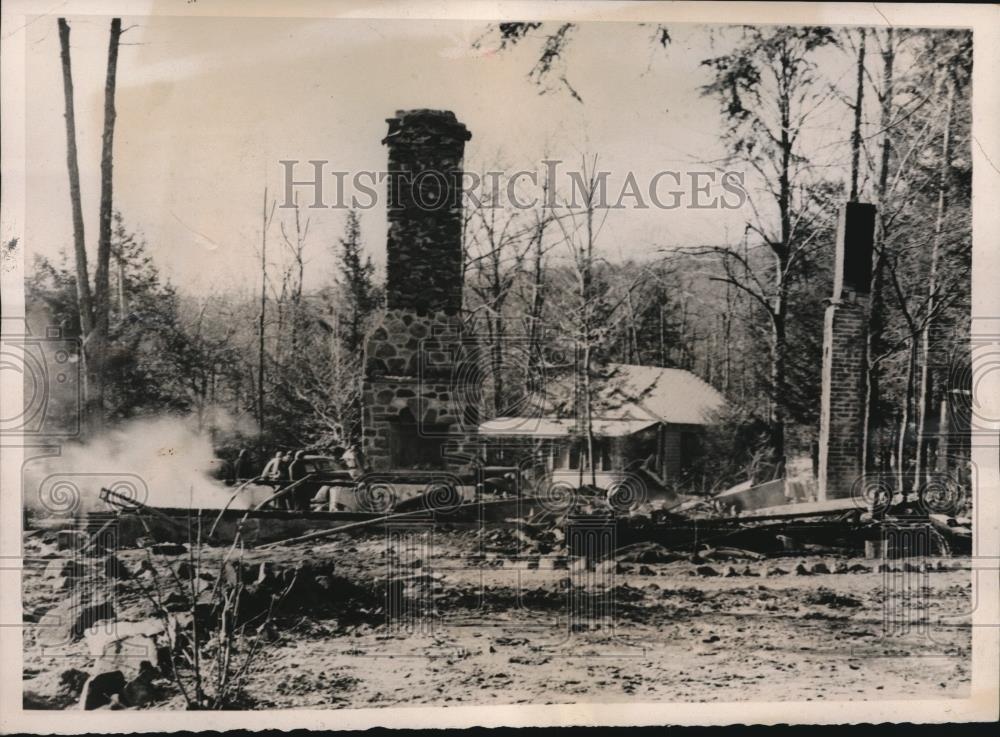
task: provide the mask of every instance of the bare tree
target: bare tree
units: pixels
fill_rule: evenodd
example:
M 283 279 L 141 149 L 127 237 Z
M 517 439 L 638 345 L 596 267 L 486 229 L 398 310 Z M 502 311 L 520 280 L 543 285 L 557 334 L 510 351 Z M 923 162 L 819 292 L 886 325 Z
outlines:
M 812 53 L 835 40 L 829 28 L 765 28 L 747 27 L 729 53 L 702 62 L 714 72 L 714 80 L 703 88 L 703 94 L 718 97 L 729 128 L 726 134 L 732 160 L 745 162 L 756 172 L 766 197 L 777 211 L 773 217 L 763 213 L 752 195 L 747 198 L 755 217 L 747 226 L 770 253 L 770 265 L 755 264 L 729 248 L 708 249 L 722 259 L 725 275 L 720 279 L 751 295 L 760 305 L 769 319 L 771 330 L 770 404 L 772 442 L 776 474 L 783 470 L 785 449 L 785 415 L 788 305 L 790 288 L 803 261 L 817 246 L 816 237 L 823 221 L 832 220 L 828 202 L 816 202 L 816 194 L 803 186 L 802 177 L 810 171 L 801 150 L 801 135 L 808 121 L 830 95 L 819 86 Z
M 265 185 L 263 197 L 261 228 L 261 287 L 258 320 L 258 361 L 257 384 L 257 419 L 259 427 L 262 433 L 265 427 L 265 376 L 266 354 L 265 343 L 266 327 L 267 289 L 267 233 L 275 212 L 276 202 L 272 201 L 268 208 L 268 190 Z
M 110 304 L 110 266 L 113 205 L 113 149 L 116 115 L 115 96 L 118 50 L 122 30 L 120 17 L 111 20 L 104 99 L 104 119 L 102 137 L 99 226 L 93 292 L 90 288 L 80 190 L 80 181 L 77 154 L 73 89 L 69 43 L 70 29 L 66 20 L 61 17 L 58 21 L 60 37 L 67 129 L 67 156 L 73 217 L 78 304 L 86 376 L 85 397 L 87 427 L 93 433 L 101 430 L 104 420 L 105 365 L 108 339 Z
M 586 445 L 586 463 L 590 471 L 590 484 L 596 486 L 596 465 L 594 461 L 593 396 L 593 360 L 597 345 L 611 327 L 600 302 L 600 296 L 595 288 L 595 272 L 598 260 L 596 249 L 600 233 L 610 211 L 600 201 L 600 178 L 597 168 L 598 158 L 595 154 L 589 163 L 586 157 L 581 158 L 581 174 L 583 202 L 577 207 L 575 202 L 565 206 L 565 217 L 556 218 L 569 254 L 574 284 L 572 302 L 564 312 L 563 319 L 568 322 L 574 345 L 574 392 L 578 433 L 584 438 Z M 579 484 L 584 485 L 584 463 L 581 458 Z

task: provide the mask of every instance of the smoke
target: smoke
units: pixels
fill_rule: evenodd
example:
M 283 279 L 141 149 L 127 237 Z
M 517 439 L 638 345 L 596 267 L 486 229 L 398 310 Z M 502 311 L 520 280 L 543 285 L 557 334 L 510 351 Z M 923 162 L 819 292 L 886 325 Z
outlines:
M 109 509 L 99 496 L 101 487 L 109 488 L 130 498 L 155 507 L 218 509 L 224 507 L 235 489 L 211 478 L 210 473 L 218 465 L 210 436 L 198 428 L 192 418 L 160 417 L 129 422 L 85 443 L 64 446 L 59 456 L 42 459 L 30 464 L 25 473 L 25 505 L 44 514 L 75 514 Z M 259 494 L 240 493 L 229 507 L 245 510 Z

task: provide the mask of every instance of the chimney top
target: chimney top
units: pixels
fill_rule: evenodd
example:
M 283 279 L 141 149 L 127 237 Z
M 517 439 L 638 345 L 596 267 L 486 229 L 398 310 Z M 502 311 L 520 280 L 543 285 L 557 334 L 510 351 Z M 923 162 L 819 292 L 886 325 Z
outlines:
M 867 295 L 870 291 L 869 281 L 871 276 L 876 210 L 873 204 L 855 202 L 848 202 L 841 208 L 836 238 L 834 285 L 833 299 L 838 302 L 846 291 L 858 295 Z
M 458 121 L 454 113 L 448 110 L 437 110 L 425 109 L 397 110 L 394 117 L 385 119 L 389 126 L 389 131 L 381 143 L 397 142 L 397 139 L 410 139 L 409 143 L 431 134 L 446 135 L 463 142 L 471 139 L 471 134 L 463 123 Z

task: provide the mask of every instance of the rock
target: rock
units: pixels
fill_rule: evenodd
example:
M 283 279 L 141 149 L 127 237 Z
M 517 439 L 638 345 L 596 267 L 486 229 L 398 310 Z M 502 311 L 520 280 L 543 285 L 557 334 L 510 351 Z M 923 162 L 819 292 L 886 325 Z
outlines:
M 155 641 L 149 637 L 126 637 L 110 642 L 93 668 L 102 672 L 120 671 L 124 677 L 129 678 L 136 676 L 147 668 L 152 668 L 154 663 L 158 661 L 157 647 Z
M 108 646 L 116 641 L 132 637 L 155 637 L 165 632 L 167 628 L 166 622 L 158 618 L 153 617 L 140 621 L 119 621 L 115 623 L 113 631 L 107 631 L 98 627 L 92 628 L 85 633 L 85 642 L 91 655 L 95 658 L 100 658 Z
M 568 560 L 564 557 L 554 556 L 556 557 L 543 557 L 539 559 L 539 570 L 567 570 L 569 566 Z
M 788 536 L 779 534 L 775 536 L 780 543 L 784 551 L 790 551 L 796 549 L 796 543 L 794 539 Z
M 812 565 L 809 571 L 814 574 L 830 574 L 831 572 L 827 565 L 823 562 L 819 562 Z
M 820 588 L 817 592 L 806 599 L 811 603 L 825 605 L 834 608 L 855 608 L 863 606 L 863 602 L 853 596 L 838 594 L 825 588 Z
M 703 639 L 702 642 L 709 644 L 717 642 L 721 639 L 718 635 L 713 634 L 708 637 Z
M 657 573 L 646 565 L 641 565 L 639 569 L 639 575 L 650 576 L 655 576 Z
M 113 554 L 104 559 L 103 568 L 105 576 L 120 580 L 129 580 L 132 576 L 131 572 L 125 564 Z
M 176 563 L 172 566 L 173 573 L 182 581 L 195 577 L 195 570 L 189 561 L 183 560 Z
M 183 544 L 167 542 L 156 543 L 149 546 L 150 552 L 156 555 L 175 556 L 187 553 L 187 547 Z
M 59 550 L 78 550 L 84 546 L 88 540 L 87 534 L 80 530 L 70 529 L 68 530 L 58 530 L 56 538 L 56 543 Z
M 153 681 L 156 675 L 155 671 L 150 668 L 145 668 L 134 678 L 125 685 L 122 692 L 122 698 L 127 705 L 134 707 L 143 707 L 156 701 L 159 697 L 158 689 L 154 686 Z
M 813 575 L 811 571 L 806 568 L 804 562 L 800 562 L 795 569 L 795 574 L 797 575 L 804 576 Z
M 273 562 L 268 561 L 260 562 L 257 575 L 253 583 L 258 586 L 266 586 L 273 583 L 276 579 Z
M 697 575 L 705 577 L 718 576 L 720 575 L 718 571 L 711 566 L 705 565 L 696 567 L 695 572 Z
M 116 693 L 111 695 L 109 702 L 105 705 L 97 708 L 100 710 L 120 710 L 128 708 L 127 706 L 122 703 L 120 694 Z
M 861 564 L 854 564 L 849 567 L 848 571 L 853 574 L 856 573 L 868 573 L 872 572 L 872 568 L 868 566 Z
M 83 578 L 86 574 L 86 568 L 80 560 L 60 558 L 52 560 L 48 563 L 42 576 L 47 579 L 57 579 L 62 577 L 75 578 Z
M 838 561 L 834 569 L 834 574 L 844 574 L 848 573 L 850 569 L 844 561 Z
M 97 622 L 115 617 L 115 611 L 111 601 L 101 600 L 85 604 L 69 602 L 62 603 L 45 614 L 39 621 L 37 640 L 42 646 L 55 646 L 69 643 L 80 639 L 86 630 L 90 629 Z
M 23 614 L 22 621 L 26 623 L 35 623 L 39 622 L 46 612 L 52 609 L 52 605 L 39 605 L 30 609 L 25 609 Z
M 62 577 L 52 580 L 52 586 L 54 591 L 64 591 L 71 590 L 76 583 L 77 579 L 69 577 Z
M 84 686 L 88 678 L 88 674 L 82 670 L 72 668 L 62 671 L 51 671 L 24 682 L 23 687 L 23 699 L 22 703 L 24 709 L 64 709 L 73 704 L 78 703 Z
M 165 610 L 169 612 L 176 612 L 185 611 L 190 608 L 190 600 L 185 594 L 178 591 L 171 591 L 167 596 L 162 599 L 162 605 Z
M 759 573 L 753 571 L 749 566 L 745 566 L 741 574 L 743 576 L 755 577 L 759 577 Z
M 158 662 L 160 657 L 157 638 L 166 632 L 166 624 L 161 620 L 152 618 L 141 622 L 117 622 L 113 631 L 108 631 L 101 627 L 94 628 L 86 633 L 85 639 L 90 654 L 97 662 L 96 669 L 108 672 L 115 670 L 121 671 L 126 678 L 134 678 L 146 668 L 151 668 L 153 664 Z
M 83 686 L 80 704 L 83 709 L 92 710 L 111 703 L 112 696 L 120 694 L 126 685 L 125 676 L 118 670 L 97 673 L 91 676 Z
M 779 567 L 771 567 L 766 572 L 766 576 L 778 576 L 787 575 L 789 572 Z
M 724 575 L 726 577 L 738 577 L 740 573 L 738 573 L 733 566 L 728 566 Z
M 223 577 L 226 584 L 230 586 L 236 586 L 238 583 L 249 584 L 253 583 L 257 575 L 257 570 L 251 566 L 242 565 L 233 561 L 227 561 L 223 567 Z

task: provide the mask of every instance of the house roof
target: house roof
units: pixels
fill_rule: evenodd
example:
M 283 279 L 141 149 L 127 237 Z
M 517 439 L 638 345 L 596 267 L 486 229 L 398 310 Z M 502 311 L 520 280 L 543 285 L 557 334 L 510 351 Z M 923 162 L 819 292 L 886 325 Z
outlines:
M 724 405 L 723 397 L 718 391 L 688 370 L 624 364 L 609 364 L 601 370 L 600 377 L 593 380 L 593 429 L 596 434 L 607 436 L 630 435 L 657 423 L 702 425 L 708 422 L 710 414 Z M 487 436 L 507 435 L 560 437 L 571 433 L 577 424 L 573 416 L 573 377 L 563 377 L 546 382 L 545 394 L 537 407 L 540 417 L 500 417 L 481 424 L 480 433 Z
M 724 403 L 722 395 L 713 387 L 688 370 L 624 364 L 609 364 L 606 378 L 600 380 L 596 391 L 595 410 L 602 418 L 631 419 L 650 419 L 660 422 L 679 424 L 706 424 L 711 413 L 721 408 Z
M 479 434 L 492 437 L 505 436 L 564 437 L 573 433 L 578 427 L 577 421 L 570 418 L 561 419 L 557 418 L 504 417 L 492 419 L 479 425 Z M 645 420 L 613 420 L 595 419 L 592 423 L 593 434 L 605 437 L 621 437 L 628 436 L 655 425 L 657 421 Z

